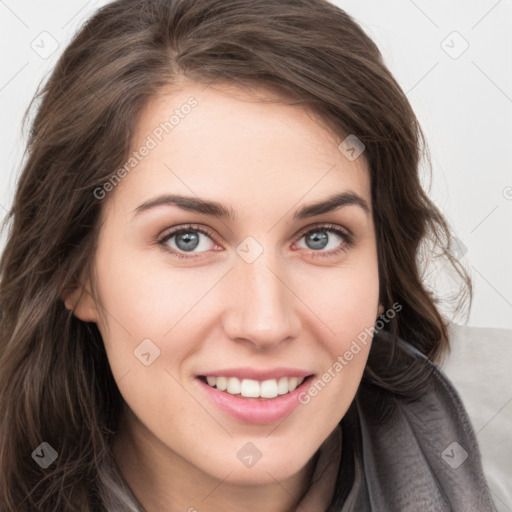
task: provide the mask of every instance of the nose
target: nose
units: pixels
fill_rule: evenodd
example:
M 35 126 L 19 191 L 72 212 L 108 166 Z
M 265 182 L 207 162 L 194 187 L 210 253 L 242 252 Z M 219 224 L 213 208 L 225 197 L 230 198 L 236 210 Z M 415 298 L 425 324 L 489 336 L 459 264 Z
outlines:
M 299 335 L 301 328 L 300 320 L 297 309 L 297 304 L 301 302 L 294 294 L 290 281 L 290 274 L 287 270 L 285 265 L 277 265 L 274 258 L 268 257 L 263 253 L 256 261 L 249 263 L 240 258 L 236 262 L 230 277 L 228 302 L 229 308 L 226 314 L 224 327 L 227 335 L 232 340 L 249 343 L 260 349 L 266 349 L 277 346 L 290 341 Z

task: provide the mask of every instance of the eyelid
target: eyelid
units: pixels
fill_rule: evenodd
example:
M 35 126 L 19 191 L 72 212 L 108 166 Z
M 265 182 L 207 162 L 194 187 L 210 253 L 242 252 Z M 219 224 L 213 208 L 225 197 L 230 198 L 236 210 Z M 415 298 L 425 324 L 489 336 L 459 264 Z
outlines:
M 298 236 L 302 236 L 312 230 L 316 229 L 335 230 L 342 231 L 346 236 L 348 238 L 352 239 L 354 235 L 352 231 L 346 227 L 337 224 L 322 222 L 318 222 L 307 226 L 298 231 L 292 238 Z
M 206 227 L 206 226 L 194 224 L 185 225 L 174 227 L 167 229 L 156 237 L 155 240 L 158 244 L 164 244 L 168 240 L 174 236 L 182 232 L 191 231 L 196 231 L 206 235 L 213 240 L 217 245 L 221 245 L 217 240 L 211 229 Z

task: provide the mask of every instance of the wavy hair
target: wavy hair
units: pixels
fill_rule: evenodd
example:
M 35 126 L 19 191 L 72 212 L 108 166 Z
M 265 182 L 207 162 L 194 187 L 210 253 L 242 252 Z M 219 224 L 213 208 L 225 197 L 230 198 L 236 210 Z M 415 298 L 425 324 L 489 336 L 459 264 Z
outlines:
M 12 206 L 3 225 L 8 234 L 0 265 L 0 508 L 1 512 L 137 510 L 110 469 L 113 465 L 112 446 L 123 402 L 109 366 L 97 324 L 79 321 L 63 304 L 62 291 L 75 286 L 83 276 L 90 277 L 104 203 L 93 194 L 127 159 L 139 117 L 150 99 L 163 88 L 179 84 L 184 79 L 206 84 L 226 83 L 249 88 L 262 84 L 320 116 L 340 140 L 353 133 L 365 146 L 364 157 L 369 165 L 380 280 L 380 301 L 386 310 L 398 302 L 403 308 L 382 329 L 405 340 L 435 363 L 449 348 L 446 323 L 435 298 L 423 282 L 425 256 L 435 254 L 445 259 L 463 281 L 461 304 L 472 294 L 470 277 L 448 249 L 451 233 L 446 221 L 422 188 L 419 167 L 422 156 L 428 157 L 424 137 L 407 98 L 383 62 L 377 46 L 347 13 L 325 0 L 118 0 L 99 9 L 77 32 L 25 114 L 35 107 L 23 166 Z M 362 378 L 407 398 L 416 396 L 423 369 L 413 374 L 399 363 L 385 368 L 371 355 Z M 32 460 L 31 452 L 44 441 L 57 449 L 59 458 L 45 470 Z

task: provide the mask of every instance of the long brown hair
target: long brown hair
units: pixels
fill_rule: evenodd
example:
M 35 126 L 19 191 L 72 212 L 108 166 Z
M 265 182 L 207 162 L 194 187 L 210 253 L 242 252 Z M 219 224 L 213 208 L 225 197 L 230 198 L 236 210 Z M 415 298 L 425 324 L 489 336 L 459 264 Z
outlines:
M 48 80 L 33 100 L 37 112 L 31 124 L 26 160 L 6 223 L 8 236 L 0 267 L 0 511 L 135 510 L 126 496 L 116 495 L 115 477 L 106 469 L 112 461 L 111 444 L 117 428 L 122 400 L 113 377 L 96 324 L 79 321 L 64 305 L 60 295 L 90 273 L 100 227 L 99 220 L 104 203 L 93 195 L 127 159 L 138 118 L 150 98 L 162 87 L 178 84 L 183 77 L 203 84 L 228 83 L 249 87 L 262 83 L 318 114 L 341 140 L 353 133 L 363 143 L 370 173 L 379 265 L 381 302 L 386 310 L 398 302 L 402 310 L 385 324 L 384 330 L 404 339 L 435 362 L 448 350 L 447 327 L 433 296 L 422 281 L 422 256 L 434 252 L 444 257 L 466 284 L 466 298 L 471 298 L 471 283 L 465 271 L 447 249 L 451 233 L 443 217 L 422 189 L 418 167 L 422 156 L 428 157 L 424 138 L 408 100 L 384 64 L 379 49 L 347 13 L 324 0 L 120 0 L 102 7 L 79 31 L 61 57 Z M 369 359 L 364 377 L 406 396 L 411 388 L 398 367 L 386 375 Z M 55 462 L 44 470 L 32 460 L 31 453 L 44 441 L 59 452 Z

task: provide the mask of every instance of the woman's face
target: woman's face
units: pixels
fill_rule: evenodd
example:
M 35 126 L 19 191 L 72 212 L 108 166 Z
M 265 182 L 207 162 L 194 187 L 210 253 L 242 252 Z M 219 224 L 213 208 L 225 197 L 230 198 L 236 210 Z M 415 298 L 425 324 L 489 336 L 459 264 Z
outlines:
M 103 337 L 111 368 L 127 407 L 126 421 L 138 444 L 162 459 L 180 461 L 181 467 L 194 468 L 217 479 L 246 484 L 265 483 L 287 479 L 303 468 L 347 411 L 360 382 L 370 346 L 357 341 L 358 334 L 373 326 L 378 315 L 378 267 L 368 169 L 363 155 L 353 161 L 338 149 L 339 140 L 299 107 L 260 101 L 234 88 L 212 88 L 189 83 L 178 91 L 153 98 L 140 121 L 132 149 L 137 152 L 117 186 L 105 186 L 104 215 L 95 261 L 96 302 L 86 295 L 75 311 L 80 318 L 97 323 Z M 277 398 L 244 398 L 236 395 L 243 389 L 244 394 L 277 394 Z M 294 382 L 284 377 L 310 377 L 288 396 Z M 337 208 L 328 208 L 330 197 L 345 193 Z M 224 387 L 225 391 L 208 386 L 206 377 Z M 186 196 L 179 208 L 170 196 Z M 179 228 L 186 231 L 174 236 L 169 231 Z M 316 381 L 317 391 L 307 392 Z

